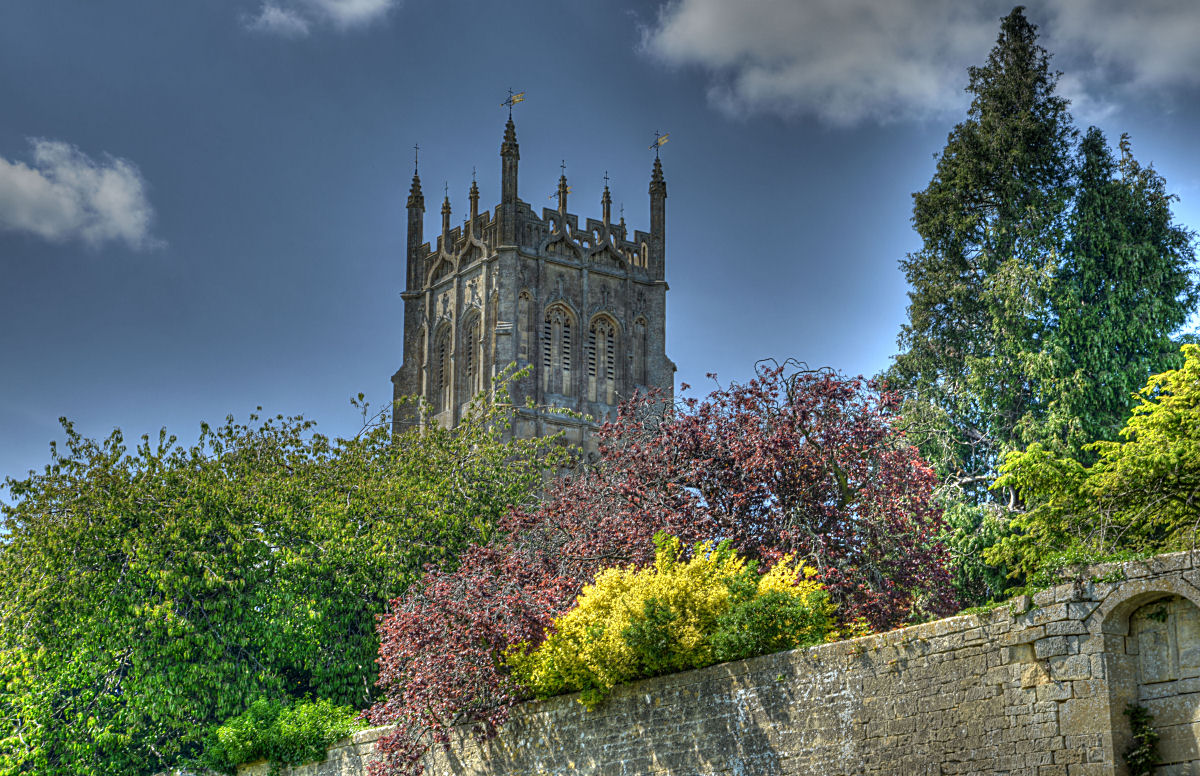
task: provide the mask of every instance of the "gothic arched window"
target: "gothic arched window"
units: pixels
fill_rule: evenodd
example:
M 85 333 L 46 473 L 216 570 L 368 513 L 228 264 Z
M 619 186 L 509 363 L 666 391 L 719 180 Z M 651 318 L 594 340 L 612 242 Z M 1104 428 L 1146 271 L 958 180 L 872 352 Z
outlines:
M 482 389 L 481 377 L 481 353 L 480 320 L 477 314 L 471 317 L 464 327 L 463 349 L 464 353 L 464 371 L 466 392 L 471 398 Z
M 588 400 L 615 404 L 616 382 L 616 325 L 608 316 L 599 316 L 593 320 L 589 329 L 587 354 L 588 364 Z
M 571 313 L 563 304 L 555 304 L 548 309 L 544 320 L 542 342 L 542 366 L 545 392 L 572 395 L 572 340 L 573 318 Z
M 433 371 L 430 382 L 431 396 L 435 412 L 442 412 L 450 406 L 452 377 L 451 358 L 451 332 L 449 326 L 443 326 L 436 336 L 431 361 Z

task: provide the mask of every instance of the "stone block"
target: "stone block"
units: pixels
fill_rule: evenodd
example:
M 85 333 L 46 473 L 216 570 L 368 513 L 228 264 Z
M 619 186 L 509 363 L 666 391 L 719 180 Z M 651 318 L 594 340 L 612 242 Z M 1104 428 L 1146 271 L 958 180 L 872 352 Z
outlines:
M 1064 620 L 1050 622 L 1045 625 L 1045 632 L 1047 636 L 1064 635 L 1084 635 L 1088 633 L 1088 629 L 1084 623 L 1077 619 L 1066 619 Z
M 1039 701 L 1062 701 L 1067 700 L 1073 697 L 1071 682 L 1055 681 L 1049 681 L 1036 686 L 1036 696 Z
M 1107 699 L 1095 696 L 1086 698 L 1074 698 L 1059 705 L 1059 730 L 1065 736 L 1091 734 L 1108 731 L 1110 723 Z
M 1061 636 L 1052 636 L 1037 640 L 1034 644 L 1035 657 L 1039 659 L 1044 659 L 1056 656 L 1068 654 L 1069 649 L 1067 637 Z

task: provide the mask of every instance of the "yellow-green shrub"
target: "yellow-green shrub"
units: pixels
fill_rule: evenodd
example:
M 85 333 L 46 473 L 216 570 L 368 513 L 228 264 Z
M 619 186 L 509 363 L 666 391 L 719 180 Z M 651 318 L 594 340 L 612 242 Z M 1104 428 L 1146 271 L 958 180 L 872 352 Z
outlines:
M 695 545 L 690 560 L 682 561 L 680 540 L 661 534 L 655 538 L 657 548 L 655 566 L 643 569 L 613 568 L 602 571 L 581 593 L 574 608 L 554 622 L 554 630 L 536 650 L 516 649 L 507 656 L 515 678 L 540 698 L 580 690 L 581 700 L 590 710 L 616 685 L 643 677 L 694 668 L 822 641 L 832 625 L 832 607 L 822 586 L 811 579 L 812 572 L 786 556 L 762 576 L 725 542 L 714 548 L 710 542 Z

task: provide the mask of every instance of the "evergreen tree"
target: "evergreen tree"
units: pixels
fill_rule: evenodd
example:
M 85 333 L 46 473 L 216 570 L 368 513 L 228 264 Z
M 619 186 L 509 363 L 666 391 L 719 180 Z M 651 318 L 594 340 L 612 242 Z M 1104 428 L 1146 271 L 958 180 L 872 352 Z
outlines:
M 924 246 L 901 262 L 911 287 L 909 317 L 898 338 L 902 350 L 888 376 L 890 384 L 906 393 L 911 436 L 946 481 L 961 488 L 969 501 L 984 500 L 998 455 L 1040 438 L 1045 416 L 1035 375 L 1041 367 L 1043 344 L 1052 323 L 1047 303 L 1048 285 L 1063 238 L 1071 181 L 1071 148 L 1075 134 L 1065 100 L 1053 94 L 1058 74 L 1049 68 L 1049 54 L 1037 42 L 1036 30 L 1018 6 L 1003 20 L 998 41 L 984 66 L 970 68 L 967 91 L 974 95 L 967 119 L 952 130 L 928 188 L 914 195 L 914 223 Z
M 1189 267 L 1194 259 L 1191 233 L 1173 222 L 1164 180 L 1150 167 L 1142 167 L 1132 156 L 1127 135 L 1121 136 L 1121 160 L 1115 160 L 1101 131 L 1093 126 L 1079 146 L 1076 202 L 1070 220 L 1070 236 L 1052 300 L 1057 324 L 1050 347 L 1056 379 L 1046 386 L 1050 407 L 1064 449 L 1076 456 L 1091 456 L 1080 447 L 1095 440 L 1115 440 L 1138 391 L 1150 375 L 1179 365 L 1179 348 L 1170 336 L 1185 323 L 1195 304 L 1198 292 Z

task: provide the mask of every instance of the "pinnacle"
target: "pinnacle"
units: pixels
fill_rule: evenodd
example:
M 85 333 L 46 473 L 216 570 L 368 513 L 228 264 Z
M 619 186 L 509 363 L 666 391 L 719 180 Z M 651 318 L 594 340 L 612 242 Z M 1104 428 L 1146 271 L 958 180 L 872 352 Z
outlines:
M 507 119 L 504 136 L 502 150 L 510 147 L 516 147 L 517 141 L 515 130 L 515 125 L 511 116 Z

